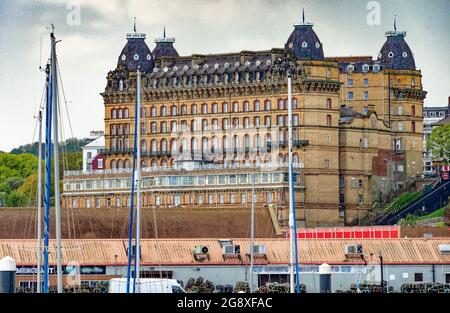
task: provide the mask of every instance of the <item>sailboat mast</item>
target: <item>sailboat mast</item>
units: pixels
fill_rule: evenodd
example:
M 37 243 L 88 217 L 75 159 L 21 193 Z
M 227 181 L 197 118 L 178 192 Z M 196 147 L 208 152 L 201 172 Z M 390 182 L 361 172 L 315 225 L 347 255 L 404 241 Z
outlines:
M 138 67 L 137 74 L 137 82 L 136 105 L 136 127 L 138 148 L 137 151 L 137 164 L 136 172 L 137 170 L 136 179 L 137 188 L 136 205 L 136 245 L 135 268 L 135 285 L 137 289 L 137 293 L 141 292 L 140 291 L 140 286 L 139 282 L 140 278 L 140 231 L 140 220 L 141 198 L 141 150 L 140 139 L 141 129 L 140 125 L 141 105 L 141 73 Z
M 292 89 L 291 76 L 292 75 L 288 74 L 288 142 L 289 170 L 289 224 L 290 246 L 290 292 L 293 293 L 295 292 L 294 273 L 294 242 L 296 235 L 294 232 L 294 223 L 297 223 L 294 219 L 294 196 L 292 182 L 293 182 L 292 153 L 293 146 L 292 137 Z
M 42 170 L 42 112 L 43 111 L 39 110 L 38 121 L 39 125 L 39 129 L 38 156 L 38 170 L 37 193 L 37 293 L 41 293 L 41 269 L 42 231 Z
M 45 105 L 46 115 L 46 127 L 45 132 L 46 136 L 45 149 L 45 182 L 44 213 L 44 264 L 43 273 L 44 277 L 43 284 L 43 293 L 49 293 L 49 279 L 49 245 L 50 223 L 50 203 L 51 181 L 51 158 L 52 144 L 51 139 L 52 117 L 52 91 L 50 87 L 50 64 L 46 64 L 46 101 Z
M 42 228 L 42 220 L 41 222 L 42 214 L 41 210 L 42 204 L 42 144 L 42 112 L 40 109 L 38 117 L 39 128 L 38 155 L 38 170 L 37 193 L 37 293 L 41 293 L 41 262 Z
M 254 291 L 253 287 L 254 283 L 253 271 L 254 265 L 254 225 L 255 205 L 254 201 L 255 193 L 255 180 L 254 167 L 253 165 L 252 178 L 252 189 L 251 198 L 252 196 L 251 203 L 251 234 L 250 255 L 250 262 L 251 260 L 250 267 L 250 292 L 253 293 Z
M 54 183 L 55 199 L 56 241 L 57 278 L 57 289 L 58 293 L 62 293 L 62 280 L 61 247 L 61 220 L 60 196 L 59 157 L 58 112 L 58 86 L 56 58 L 56 42 L 54 34 L 54 29 L 52 29 L 51 36 L 51 83 L 52 94 L 53 126 L 53 132 L 54 148 L 53 152 L 54 162 Z

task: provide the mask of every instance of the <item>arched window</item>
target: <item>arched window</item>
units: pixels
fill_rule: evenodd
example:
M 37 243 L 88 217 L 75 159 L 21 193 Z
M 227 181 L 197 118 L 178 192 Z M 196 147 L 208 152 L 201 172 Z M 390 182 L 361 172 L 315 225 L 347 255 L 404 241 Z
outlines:
M 223 120 L 222 118 L 222 128 L 223 130 L 227 130 L 229 126 L 229 120 L 228 118 L 224 118 Z
M 258 134 L 256 134 L 254 138 L 254 147 L 257 149 L 261 148 L 260 147 L 260 135 Z
M 271 127 L 271 117 L 269 116 L 265 116 L 264 121 L 266 127 Z
M 299 162 L 299 155 L 296 153 L 294 153 L 292 157 L 293 161 L 293 164 L 298 166 Z
M 157 142 L 154 138 L 151 142 L 151 152 L 153 152 L 153 153 L 157 152 Z
M 196 132 L 197 130 L 197 121 L 195 120 L 191 120 L 191 131 Z
M 146 153 L 147 151 L 147 144 L 146 140 L 142 140 L 141 143 L 141 151 L 142 153 Z
M 219 143 L 217 137 L 214 136 L 212 139 L 212 153 L 217 153 L 219 148 Z
M 332 103 L 330 98 L 327 98 L 326 101 L 326 109 L 331 109 L 332 107 Z
M 204 137 L 202 139 L 202 151 L 203 153 L 207 153 L 208 151 L 208 138 Z
M 255 159 L 255 163 L 256 167 L 259 167 L 261 163 L 261 160 L 259 155 L 256 155 Z
M 123 118 L 123 111 L 120 109 L 117 110 L 118 116 L 119 119 Z
M 202 104 L 202 114 L 207 114 L 208 112 L 208 108 L 207 104 Z
M 254 111 L 260 111 L 260 104 L 259 100 L 255 100 L 254 103 Z
M 117 168 L 120 169 L 124 168 L 123 167 L 123 161 L 122 160 L 118 160 L 117 164 Z
M 176 121 L 172 121 L 171 123 L 171 127 L 169 128 L 171 128 L 171 132 L 177 132 L 177 123 Z
M 168 161 L 165 159 L 164 158 L 161 162 L 161 166 L 164 168 L 167 168 L 168 166 Z
M 110 133 L 112 136 L 116 135 L 116 126 L 117 125 L 113 124 L 111 125 L 110 126 Z
M 332 119 L 331 115 L 327 115 L 326 120 L 326 125 L 328 126 L 332 126 Z
M 250 136 L 247 134 L 245 134 L 244 139 L 244 146 L 247 151 L 250 147 Z
M 181 113 L 182 115 L 186 115 L 187 113 L 187 106 L 186 105 L 182 105 L 181 108 Z
M 278 102 L 278 108 L 279 110 L 283 110 L 284 108 L 284 101 L 283 99 L 279 99 Z
M 130 167 L 130 162 L 127 158 L 124 163 L 124 167 L 127 169 L 131 168 Z
M 238 102 L 234 102 L 233 105 L 233 112 L 239 112 L 239 103 Z
M 298 102 L 296 98 L 293 98 L 292 101 L 292 107 L 293 109 L 297 109 L 298 107 Z
M 244 112 L 249 112 L 250 110 L 250 105 L 248 101 L 244 101 L 243 104 L 244 108 Z
M 157 166 L 157 160 L 156 159 L 152 159 L 151 163 L 151 167 L 154 168 L 158 167 Z
M 277 157 L 277 163 L 278 165 L 282 165 L 283 163 L 284 157 L 282 153 L 279 153 Z
M 147 160 L 142 160 L 141 165 L 142 168 L 147 168 Z
M 119 91 L 123 91 L 124 87 L 124 85 L 123 80 L 120 80 L 119 83 Z
M 270 111 L 271 109 L 271 104 L 270 100 L 265 100 L 264 107 L 264 108 L 266 111 Z
M 203 119 L 202 122 L 202 131 L 207 131 L 208 127 L 208 121 L 207 119 Z
M 117 119 L 117 114 L 116 109 L 112 109 L 111 114 L 111 118 L 115 119 L 116 117 Z
M 167 108 L 164 106 L 162 106 L 161 109 L 161 116 L 166 116 L 167 114 Z
M 189 150 L 188 143 L 187 139 L 185 138 L 183 138 L 181 142 L 180 151 L 180 153 L 184 153 L 188 151 Z
M 217 114 L 218 112 L 218 105 L 217 103 L 213 103 L 212 106 L 212 113 Z
M 153 106 L 151 109 L 151 116 L 153 117 L 157 116 L 157 111 L 156 107 Z
M 117 165 L 117 164 L 116 160 L 111 160 L 110 164 L 110 168 L 112 169 L 116 169 Z
M 168 150 L 168 144 L 166 139 L 162 139 L 160 145 L 160 150 L 163 152 L 167 152 Z
M 143 107 L 141 109 L 141 118 L 145 118 L 146 116 L 146 109 L 147 108 Z
M 238 149 L 239 145 L 239 140 L 237 135 L 234 135 L 233 138 L 233 149 L 236 149 L 234 150 Z
M 229 145 L 228 138 L 227 136 L 223 136 L 223 147 L 224 151 L 228 150 L 229 149 Z
M 173 138 L 170 143 L 171 149 L 171 153 L 176 153 L 177 149 L 177 140 Z
M 191 114 L 195 115 L 196 113 L 197 115 L 197 105 L 196 104 L 192 104 L 191 109 Z
M 167 131 L 167 122 L 163 121 L 162 123 L 161 121 L 161 133 L 166 133 Z
M 222 105 L 222 113 L 228 113 L 228 103 L 226 102 L 225 101 Z
M 192 150 L 195 154 L 198 150 L 198 142 L 197 138 L 193 137 L 191 139 L 191 152 Z
M 124 110 L 124 118 L 129 118 L 129 111 L 126 107 Z
M 270 147 L 272 142 L 271 135 L 272 134 L 268 133 L 265 136 L 265 143 L 267 147 Z
M 214 119 L 213 118 L 212 123 L 213 130 L 218 130 L 218 119 Z
M 177 114 L 177 108 L 174 104 L 171 108 L 171 114 L 172 116 L 176 116 Z

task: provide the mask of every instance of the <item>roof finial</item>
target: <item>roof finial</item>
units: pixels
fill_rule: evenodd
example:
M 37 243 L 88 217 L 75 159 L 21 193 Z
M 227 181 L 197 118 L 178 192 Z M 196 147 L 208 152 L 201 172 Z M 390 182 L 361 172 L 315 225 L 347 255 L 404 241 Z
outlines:
M 397 31 L 397 24 L 396 26 L 397 15 L 394 15 L 394 31 Z
M 136 33 L 137 32 L 136 27 L 136 17 L 134 17 L 134 32 Z
M 163 38 L 166 38 L 166 31 L 165 26 L 164 24 L 163 34 Z
M 304 8 L 302 8 L 302 19 L 303 25 L 305 22 L 305 17 Z

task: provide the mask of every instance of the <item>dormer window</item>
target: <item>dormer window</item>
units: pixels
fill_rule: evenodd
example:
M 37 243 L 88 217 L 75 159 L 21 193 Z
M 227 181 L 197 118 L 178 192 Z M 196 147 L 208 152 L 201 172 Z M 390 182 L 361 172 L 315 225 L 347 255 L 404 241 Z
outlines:
M 388 57 L 391 58 L 393 58 L 394 54 L 392 51 L 388 53 Z
M 369 70 L 369 65 L 368 64 L 364 64 L 362 67 L 362 71 L 364 72 L 368 72 Z
M 305 42 L 302 42 L 302 47 L 305 48 L 308 46 L 307 42 L 303 41 Z
M 380 69 L 380 65 L 378 64 L 374 64 L 373 67 L 373 72 L 375 73 L 379 71 Z
M 134 55 L 134 60 L 139 60 L 139 55 L 137 54 Z
M 123 91 L 124 86 L 123 81 L 124 80 L 120 80 L 119 83 L 119 91 Z
M 352 73 L 354 70 L 354 66 L 351 64 L 350 63 L 347 67 L 347 71 L 348 73 Z

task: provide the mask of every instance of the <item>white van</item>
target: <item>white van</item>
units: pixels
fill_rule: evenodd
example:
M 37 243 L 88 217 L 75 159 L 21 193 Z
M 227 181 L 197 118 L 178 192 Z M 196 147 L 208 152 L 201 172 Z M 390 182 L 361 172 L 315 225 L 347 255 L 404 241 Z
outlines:
M 185 293 L 185 291 L 175 279 L 146 278 L 140 278 L 139 281 L 140 287 L 139 293 Z M 112 278 L 109 283 L 109 293 L 127 293 L 127 278 Z M 130 293 L 134 292 L 133 291 L 133 278 L 131 278 L 130 283 Z

